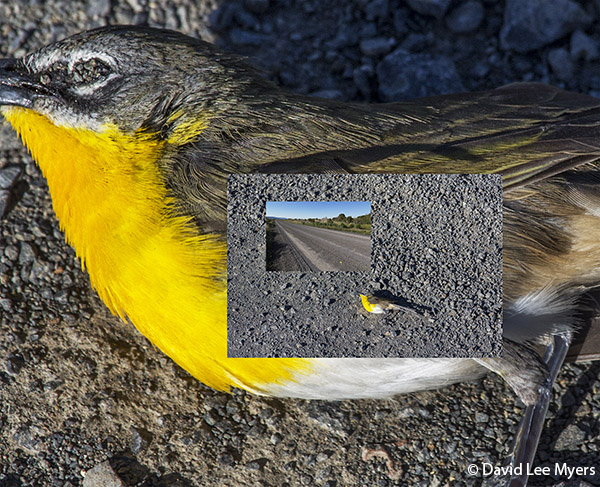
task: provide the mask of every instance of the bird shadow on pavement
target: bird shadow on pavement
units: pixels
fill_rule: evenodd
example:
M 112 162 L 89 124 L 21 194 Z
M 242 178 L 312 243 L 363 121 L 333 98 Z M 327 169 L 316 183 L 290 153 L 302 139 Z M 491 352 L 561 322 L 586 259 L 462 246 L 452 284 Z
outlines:
M 392 303 L 401 307 L 405 311 L 409 311 L 413 312 L 422 316 L 434 316 L 436 313 L 434 309 L 430 307 L 414 303 L 401 296 L 396 295 L 386 290 L 378 290 L 371 293 L 374 297 L 379 299 L 388 300 Z

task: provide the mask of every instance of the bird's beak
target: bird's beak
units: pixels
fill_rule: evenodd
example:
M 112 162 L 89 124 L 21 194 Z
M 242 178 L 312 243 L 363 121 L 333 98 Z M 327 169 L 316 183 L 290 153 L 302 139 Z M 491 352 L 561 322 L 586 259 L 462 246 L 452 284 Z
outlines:
M 0 106 L 4 105 L 21 106 L 19 107 L 31 108 L 35 98 L 48 92 L 43 85 L 32 79 L 29 75 L 21 73 L 18 68 L 17 60 L 12 58 L 0 59 Z

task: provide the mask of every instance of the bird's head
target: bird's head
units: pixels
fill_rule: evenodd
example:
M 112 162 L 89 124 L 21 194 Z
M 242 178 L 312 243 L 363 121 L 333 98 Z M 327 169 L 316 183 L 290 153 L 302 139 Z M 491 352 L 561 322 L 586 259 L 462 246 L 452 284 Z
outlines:
M 200 128 L 212 116 L 217 117 L 238 102 L 245 85 L 257 82 L 256 72 L 233 56 L 222 54 L 208 43 L 171 31 L 131 26 L 110 26 L 83 32 L 45 47 L 20 59 L 0 59 L 0 104 L 5 115 L 15 106 L 31 110 L 47 118 L 56 126 L 99 131 L 108 126 L 115 126 L 125 133 L 140 131 L 151 132 L 174 142 L 188 141 L 195 124 Z

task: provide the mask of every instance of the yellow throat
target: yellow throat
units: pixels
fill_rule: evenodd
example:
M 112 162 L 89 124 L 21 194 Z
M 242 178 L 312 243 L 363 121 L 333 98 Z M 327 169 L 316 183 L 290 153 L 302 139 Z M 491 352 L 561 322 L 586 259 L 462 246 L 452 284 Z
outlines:
M 360 296 L 363 307 L 369 312 L 373 312 L 374 308 L 372 304 L 369 301 L 368 297 L 366 295 L 362 295 L 362 293 Z
M 259 393 L 268 392 L 269 386 L 290 380 L 295 372 L 309 370 L 308 361 L 300 359 L 239 359 L 227 357 L 226 243 L 215 235 L 200 235 L 189 219 L 171 214 L 172 204 L 156 164 L 168 143 L 184 143 L 187 139 L 180 134 L 167 142 L 138 133 L 124 134 L 111 124 L 98 131 L 57 126 L 44 116 L 28 109 L 11 107 L 3 109 L 3 114 L 20 136 L 47 179 L 55 212 L 68 241 L 75 249 L 83 267 L 88 269 L 92 285 L 112 312 L 123 318 L 128 317 L 140 332 L 161 350 L 198 379 L 215 389 L 224 390 L 237 386 Z

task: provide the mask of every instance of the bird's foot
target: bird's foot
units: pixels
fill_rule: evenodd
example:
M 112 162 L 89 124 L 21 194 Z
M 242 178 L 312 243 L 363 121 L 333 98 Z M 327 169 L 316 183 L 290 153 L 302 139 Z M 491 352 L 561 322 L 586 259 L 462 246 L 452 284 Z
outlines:
M 544 359 L 547 369 L 547 375 L 545 381 L 539 389 L 536 402 L 528 405 L 517 431 L 511 451 L 504 465 L 511 466 L 512 475 L 506 485 L 508 487 L 526 487 L 529 474 L 537 449 L 538 444 L 543 428 L 547 412 L 552 396 L 552 388 L 557 376 L 566 356 L 572 336 L 571 333 L 557 334 L 547 346 Z

